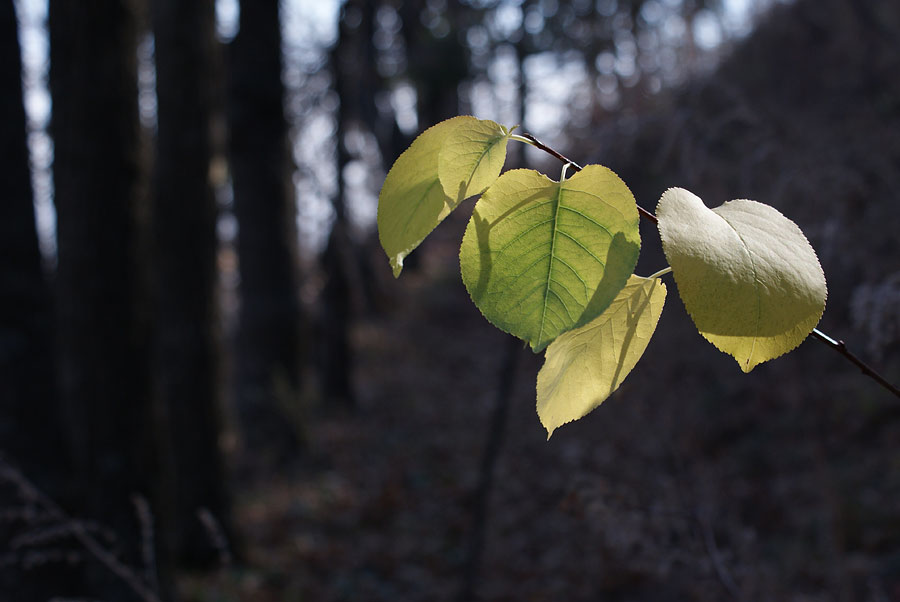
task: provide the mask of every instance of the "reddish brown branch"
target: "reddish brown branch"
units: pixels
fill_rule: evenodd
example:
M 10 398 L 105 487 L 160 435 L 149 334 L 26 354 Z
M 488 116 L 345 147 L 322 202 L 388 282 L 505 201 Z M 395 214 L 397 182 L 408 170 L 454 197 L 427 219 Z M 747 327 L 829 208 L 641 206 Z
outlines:
M 522 133 L 520 136 L 529 140 L 533 146 L 547 153 L 561 161 L 570 165 L 575 172 L 581 171 L 582 167 L 578 164 L 557 151 L 549 147 L 532 135 L 527 133 Z M 654 224 L 658 223 L 657 217 L 651 212 L 638 205 L 637 206 L 638 212 L 642 218 L 646 219 Z
M 811 336 L 825 344 L 839 353 L 852 363 L 858 367 L 862 373 L 868 376 L 877 382 L 884 388 L 900 398 L 900 389 L 888 381 L 880 374 L 847 349 L 846 345 L 843 340 L 836 340 L 817 329 L 813 329 Z
M 841 340 L 836 340 L 817 329 L 813 329 L 811 336 L 825 344 L 837 352 L 860 369 L 862 373 L 868 376 L 894 395 L 900 398 L 900 390 L 888 381 L 879 373 L 868 365 L 847 349 L 845 343 Z M 523 132 L 520 136 L 530 141 L 533 146 L 570 165 L 575 172 L 580 171 L 582 167 L 556 150 L 549 147 L 530 134 Z M 658 218 L 652 213 L 639 205 L 636 206 L 641 217 L 658 225 Z

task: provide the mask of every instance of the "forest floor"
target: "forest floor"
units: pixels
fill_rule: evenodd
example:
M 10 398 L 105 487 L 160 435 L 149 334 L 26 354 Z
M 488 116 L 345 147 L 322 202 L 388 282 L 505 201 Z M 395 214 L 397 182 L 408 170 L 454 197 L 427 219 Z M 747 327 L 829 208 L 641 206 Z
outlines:
M 549 441 L 536 415 L 534 384 L 542 359 L 522 346 L 490 502 L 477 598 L 490 601 L 681 600 L 900 601 L 900 411 L 892 399 L 819 344 L 806 342 L 790 356 L 762 366 L 747 376 L 695 333 L 670 280 L 667 308 L 645 357 L 613 398 L 582 420 L 560 428 Z M 391 282 L 391 310 L 359 321 L 354 329 L 356 412 L 312 412 L 309 417 L 309 451 L 296 470 L 237 483 L 235 518 L 246 552 L 246 564 L 211 576 L 183 578 L 182 587 L 189 601 L 447 601 L 459 599 L 473 530 L 473 501 L 508 337 L 488 324 L 468 299 L 456 269 L 454 238 L 462 226 L 457 222 L 425 250 L 421 267 Z

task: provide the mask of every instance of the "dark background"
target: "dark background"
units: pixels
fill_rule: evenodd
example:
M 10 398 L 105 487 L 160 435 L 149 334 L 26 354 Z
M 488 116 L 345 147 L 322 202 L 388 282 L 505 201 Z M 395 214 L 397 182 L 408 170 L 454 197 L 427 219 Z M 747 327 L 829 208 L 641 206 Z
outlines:
M 650 211 L 667 186 L 685 186 L 714 206 L 736 197 L 769 202 L 800 225 L 817 251 L 830 285 L 822 327 L 898 383 L 900 370 L 900 4 L 892 0 L 814 0 L 754 5 L 735 19 L 736 2 L 709 0 L 349 1 L 338 3 L 188 0 L 50 0 L 46 12 L 26 10 L 34 2 L 0 2 L 0 600 L 206 601 L 549 600 L 900 600 L 900 403 L 826 346 L 813 341 L 747 375 L 697 335 L 670 282 L 667 308 L 645 356 L 617 393 L 589 416 L 556 432 L 549 443 L 535 413 L 534 379 L 542 360 L 489 325 L 469 301 L 458 275 L 458 246 L 472 203 L 463 204 L 407 261 L 402 277 L 394 281 L 372 225 L 378 190 L 389 165 L 423 128 L 460 113 L 517 124 L 582 164 L 599 162 L 616 170 Z M 655 229 L 642 222 L 643 250 L 637 273 L 647 275 L 665 266 Z M 507 167 L 525 164 L 558 174 L 554 159 L 512 142 Z M 44 43 L 47 60 L 29 58 Z

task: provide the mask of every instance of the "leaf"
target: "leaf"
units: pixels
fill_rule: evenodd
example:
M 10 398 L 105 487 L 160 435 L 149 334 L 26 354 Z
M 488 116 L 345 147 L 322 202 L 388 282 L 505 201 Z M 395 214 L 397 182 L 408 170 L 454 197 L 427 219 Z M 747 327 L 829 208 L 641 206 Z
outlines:
M 603 312 L 624 285 L 635 266 L 640 246 L 636 205 L 628 188 L 611 170 L 598 165 L 591 165 L 560 184 L 533 170 L 514 170 L 504 173 L 477 203 L 463 238 L 460 254 L 462 278 L 472 299 L 489 321 L 499 328 L 529 342 L 535 353 L 544 348 L 558 335 L 588 322 Z
M 814 251 L 797 225 L 770 206 L 750 200 L 733 200 L 711 210 L 695 195 L 684 189 L 672 188 L 663 194 L 656 209 L 664 251 L 672 268 L 681 298 L 700 333 L 720 350 L 735 357 L 744 372 L 749 372 L 757 365 L 786 353 L 800 344 L 817 324 L 824 310 L 827 292 L 824 274 Z
M 479 121 L 472 116 L 459 116 L 441 122 L 429 128 L 415 139 L 409 148 L 401 154 L 388 173 L 379 195 L 377 222 L 380 242 L 388 256 L 395 278 L 401 273 L 404 258 L 418 246 L 450 212 L 458 206 L 459 202 L 445 195 L 438 176 L 438 160 L 441 147 L 456 128 Z
M 505 127 L 489 120 L 479 120 L 472 118 L 456 128 L 447 138 L 440 151 L 438 164 L 441 183 L 444 193 L 458 203 L 467 198 L 481 193 L 497 179 L 505 162 L 507 144 L 511 133 Z
M 537 412 L 550 437 L 555 429 L 564 424 L 581 418 L 605 401 L 619 386 L 642 356 L 655 330 L 665 302 L 666 288 L 659 278 L 644 278 L 632 275 L 625 286 L 602 314 L 586 325 L 563 334 L 553 341 L 547 349 L 545 362 L 537 376 Z

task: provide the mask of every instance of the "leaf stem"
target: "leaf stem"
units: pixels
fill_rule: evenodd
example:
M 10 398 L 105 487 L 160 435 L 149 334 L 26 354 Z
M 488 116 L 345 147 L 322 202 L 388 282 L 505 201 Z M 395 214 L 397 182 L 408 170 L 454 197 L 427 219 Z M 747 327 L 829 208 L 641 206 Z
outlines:
M 660 277 L 664 275 L 672 272 L 672 270 L 671 266 L 667 266 L 667 267 L 662 269 L 648 277 L 648 279 L 654 279 Z
M 534 146 L 533 141 L 529 138 L 522 135 L 516 134 L 511 134 L 509 137 L 510 140 L 515 140 L 527 144 Z
M 874 380 L 885 389 L 900 398 L 900 389 L 888 381 L 879 373 L 868 365 L 847 349 L 845 343 L 841 340 L 837 340 L 814 328 L 810 335 L 833 349 L 859 368 L 861 372 Z M 543 151 L 561 161 L 569 164 L 576 173 L 582 169 L 579 165 L 561 153 L 543 143 L 532 135 L 525 132 L 511 136 L 511 138 L 531 145 Z M 654 224 L 658 224 L 658 219 L 653 213 L 637 205 L 640 216 Z M 649 278 L 661 276 L 672 269 L 668 268 L 656 273 Z

